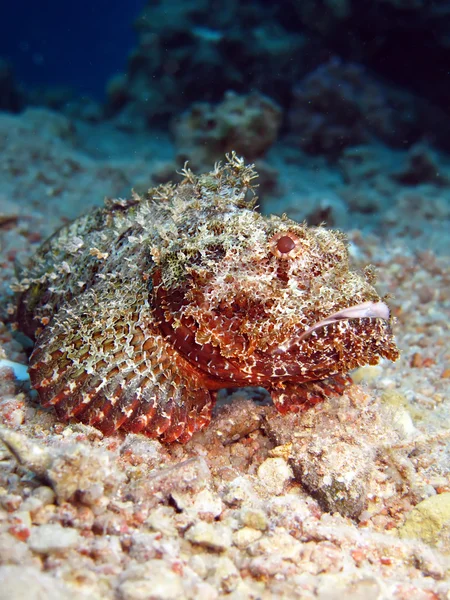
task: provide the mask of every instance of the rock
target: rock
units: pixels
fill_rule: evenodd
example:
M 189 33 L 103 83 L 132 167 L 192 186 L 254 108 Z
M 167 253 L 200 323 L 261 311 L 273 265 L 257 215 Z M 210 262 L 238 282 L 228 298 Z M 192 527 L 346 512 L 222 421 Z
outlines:
M 24 100 L 20 91 L 11 65 L 7 61 L 0 57 L 0 111 L 8 111 L 17 112 L 21 109 Z
M 33 567 L 16 566 L 9 565 L 0 567 L 0 600 L 80 600 L 80 595 L 59 581 Z
M 241 549 L 245 548 L 262 537 L 262 531 L 248 527 L 244 527 L 233 533 L 233 541 L 234 545 Z
M 159 501 L 155 494 L 160 494 L 164 497 L 168 497 L 176 492 L 182 494 L 197 492 L 207 487 L 211 481 L 211 473 L 205 459 L 201 457 L 196 457 L 181 462 L 173 466 L 152 472 L 147 479 L 138 478 L 133 486 L 130 486 L 130 492 L 135 502 L 146 499 L 155 498 L 155 502 Z
M 330 435 L 324 447 L 323 439 L 317 438 L 310 443 L 307 453 L 300 452 L 296 453 L 294 472 L 311 493 L 315 495 L 324 509 L 330 512 L 338 512 L 345 516 L 357 516 L 365 507 L 367 500 L 368 483 L 374 466 L 375 453 L 373 448 L 366 446 L 359 446 L 352 442 L 347 442 L 341 439 L 337 439 Z
M 445 169 L 440 162 L 438 155 L 432 148 L 420 143 L 411 147 L 408 152 L 406 163 L 400 172 L 393 174 L 393 178 L 406 185 L 416 185 L 428 183 L 439 185 L 448 185 L 448 178 L 445 173 Z
M 220 407 L 215 418 L 208 429 L 201 434 L 203 439 L 202 443 L 207 444 L 214 443 L 218 438 L 224 445 L 229 444 L 246 436 L 260 427 L 262 420 L 262 407 L 256 405 L 253 399 L 246 398 L 244 390 L 239 390 L 233 394 L 232 400 L 229 404 L 225 404 Z
M 228 484 L 223 498 L 226 503 L 230 505 L 236 505 L 256 503 L 257 501 L 257 496 L 251 482 L 243 476 L 238 476 Z
M 220 104 L 194 103 L 190 109 L 175 119 L 172 125 L 177 151 L 177 160 L 182 165 L 187 159 L 191 165 L 198 169 L 205 168 L 213 162 L 222 159 L 224 153 L 235 151 L 250 161 L 263 156 L 276 139 L 282 122 L 282 112 L 280 107 L 268 97 L 256 92 L 241 96 L 229 90 Z
M 34 443 L 21 434 L 12 431 L 6 427 L 0 425 L 0 439 L 19 463 L 40 477 L 45 478 L 51 463 L 51 456 L 48 450 Z
M 392 92 L 375 80 L 357 63 L 346 62 L 334 57 L 308 74 L 293 87 L 291 105 L 288 116 L 288 127 L 292 136 L 304 151 L 313 154 L 323 154 L 333 158 L 341 154 L 348 147 L 368 143 L 375 137 L 388 143 L 395 143 L 412 133 L 408 123 L 402 120 L 401 111 L 393 111 L 391 107 L 392 99 Z
M 372 366 L 373 365 L 368 365 L 359 368 L 352 372 L 352 379 L 354 383 L 358 383 L 365 382 L 370 383 L 375 381 L 381 377 L 383 373 L 382 367 L 378 365 Z
M 63 552 L 76 546 L 80 540 L 78 531 L 72 528 L 62 526 L 58 524 L 45 524 L 33 529 L 28 540 L 29 547 L 34 551 L 40 554 L 46 554 L 56 552 Z
M 64 448 L 55 456 L 47 473 L 58 498 L 60 502 L 69 499 L 76 493 L 81 494 L 83 502 L 88 505 L 94 505 L 103 496 L 106 489 L 112 492 L 116 489 L 121 480 L 118 472 L 115 468 L 111 453 L 103 449 L 96 449 L 80 444 L 75 444 Z
M 282 418 L 275 414 L 267 420 L 266 428 L 271 436 L 279 446 L 292 441 L 289 462 L 295 477 L 319 502 L 323 510 L 330 512 L 339 512 L 342 516 L 357 517 L 366 506 L 370 480 L 374 469 L 378 449 L 384 443 L 391 443 L 399 437 L 377 404 L 371 406 L 369 397 L 357 386 L 347 389 L 347 395 L 323 404 L 317 412 L 313 409 L 304 413 L 284 415 Z
M 73 142 L 75 138 L 75 128 L 70 119 L 60 113 L 41 107 L 29 107 L 22 113 L 22 121 L 29 126 L 34 135 L 39 136 L 43 136 L 52 139 L 58 138 L 65 141 Z
M 48 505 L 54 503 L 56 498 L 54 491 L 50 487 L 46 486 L 39 486 L 33 490 L 32 495 L 35 498 L 41 501 L 43 505 Z
M 9 533 L 3 531 L 0 535 L 0 564 L 15 564 L 23 566 L 32 563 L 34 558 L 28 546 L 25 542 L 18 540 Z M 0 597 L 1 599 L 1 592 Z
M 177 536 L 177 529 L 174 520 L 174 511 L 172 507 L 164 506 L 157 506 L 149 515 L 146 521 L 146 525 L 154 531 L 158 531 L 166 536 Z
M 282 560 L 287 560 L 295 562 L 299 562 L 302 552 L 302 543 L 289 534 L 281 526 L 272 532 L 264 536 L 249 547 L 247 551 L 250 556 L 262 556 L 266 559 L 270 558 L 275 561 Z
M 230 529 L 223 525 L 218 523 L 214 523 L 198 522 L 189 529 L 185 535 L 185 539 L 197 545 L 219 551 L 223 551 L 230 547 L 232 543 L 232 537 Z
M 399 531 L 400 538 L 414 538 L 419 539 L 433 546 L 437 546 L 440 540 L 442 530 L 450 528 L 450 492 L 440 494 L 435 495 L 428 498 L 419 503 L 415 507 L 409 514 L 404 524 Z M 450 546 L 445 550 L 450 551 Z
M 293 478 L 293 471 L 286 461 L 282 457 L 267 458 L 260 466 L 258 469 L 258 477 L 270 494 L 277 495 L 282 493 L 287 482 Z
M 0 426 L 0 439 L 23 467 L 28 469 L 44 480 L 50 483 L 59 502 L 64 502 L 77 493 L 85 504 L 95 504 L 103 495 L 105 490 L 113 492 L 124 478 L 114 467 L 111 452 L 100 448 L 93 448 L 83 444 L 65 443 L 51 450 L 40 444 L 35 443 L 21 434 Z
M 349 210 L 347 205 L 339 194 L 331 190 L 326 191 L 318 189 L 305 194 L 300 203 L 291 204 L 288 209 L 291 218 L 298 220 L 305 218 L 310 225 L 315 225 L 319 226 L 324 223 L 329 227 L 349 228 Z
M 147 561 L 145 564 L 132 567 L 124 573 L 125 580 L 120 583 L 119 588 L 119 599 L 124 600 L 175 600 L 186 597 L 183 587 L 181 577 L 165 563 L 161 560 L 153 559 Z
M 267 515 L 261 509 L 251 508 L 243 508 L 240 512 L 240 518 L 243 524 L 248 527 L 258 530 L 263 531 L 268 528 L 268 522 Z
M 217 562 L 212 582 L 216 589 L 220 589 L 227 594 L 233 591 L 237 586 L 241 580 L 241 578 L 238 570 L 234 563 L 227 556 L 219 556 Z
M 165 119 L 197 100 L 216 101 L 226 90 L 235 89 L 258 90 L 272 94 L 280 99 L 288 94 L 292 84 L 306 68 L 304 47 L 306 42 L 304 33 L 291 24 L 292 13 L 289 9 L 287 21 L 283 10 L 283 19 L 278 19 L 271 5 L 248 6 L 244 3 L 212 5 L 204 0 L 199 1 L 188 0 L 181 2 L 170 0 L 170 3 L 142 2 L 142 12 L 136 22 L 137 42 L 130 55 L 128 73 L 115 76 L 108 86 L 107 108 L 110 114 L 119 112 L 120 123 L 135 130 L 140 125 L 142 129 L 152 123 L 161 126 Z M 168 63 L 167 48 L 173 48 L 174 54 Z M 247 138 L 246 131 L 240 138 Z
M 176 504 L 178 509 L 183 510 L 197 518 L 213 519 L 219 516 L 223 510 L 223 504 L 219 496 L 213 494 L 210 490 L 205 488 L 195 495 L 189 493 L 185 494 L 175 492 L 170 495 Z

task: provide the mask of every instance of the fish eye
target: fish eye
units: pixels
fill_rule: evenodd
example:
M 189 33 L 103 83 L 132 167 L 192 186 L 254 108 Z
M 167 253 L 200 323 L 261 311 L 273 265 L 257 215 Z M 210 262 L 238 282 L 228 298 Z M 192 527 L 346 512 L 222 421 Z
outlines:
M 297 255 L 300 248 L 300 239 L 297 234 L 290 231 L 285 232 L 279 232 L 272 236 L 269 241 L 269 247 L 272 254 L 281 259 L 286 259 L 293 258 Z

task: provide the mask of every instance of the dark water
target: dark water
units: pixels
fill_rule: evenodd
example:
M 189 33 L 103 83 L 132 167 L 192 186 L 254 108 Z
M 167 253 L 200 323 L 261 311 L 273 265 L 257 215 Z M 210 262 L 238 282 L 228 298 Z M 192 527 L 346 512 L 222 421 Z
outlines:
M 102 98 L 108 80 L 113 74 L 126 68 L 127 59 L 137 39 L 132 24 L 144 6 L 150 7 L 153 20 L 149 29 L 162 37 L 162 52 L 175 54 L 188 47 L 197 52 L 199 90 L 203 91 L 205 84 L 201 76 L 216 74 L 228 68 L 227 59 L 236 67 L 238 53 L 247 61 L 247 69 L 239 68 L 229 82 L 245 91 L 245 75 L 249 84 L 255 83 L 258 88 L 268 87 L 263 73 L 272 62 L 254 64 L 265 43 L 267 52 L 280 59 L 277 82 L 286 95 L 290 77 L 322 61 L 327 54 L 335 54 L 345 59 L 358 62 L 374 70 L 377 74 L 431 99 L 445 110 L 450 108 L 450 51 L 448 41 L 450 34 L 450 3 L 443 0 L 428 2 L 385 2 L 351 1 L 331 3 L 320 0 L 289 0 L 278 3 L 264 1 L 239 3 L 203 0 L 174 2 L 135 0 L 117 3 L 105 1 L 61 3 L 50 0 L 39 2 L 28 1 L 4 3 L 1 14 L 0 55 L 11 63 L 18 80 L 28 86 L 69 86 L 82 93 Z M 196 42 L 195 26 L 225 37 L 220 43 Z M 294 38 L 300 33 L 311 46 L 307 51 L 300 52 Z M 208 86 L 221 90 L 224 86 L 214 79 L 209 79 Z M 291 53 L 280 50 L 280 46 L 291 44 Z M 272 80 L 273 73 L 266 72 L 268 81 Z
M 124 2 L 112 2 L 105 0 L 70 2 L 59 2 L 52 0 L 38 2 L 26 1 L 2 3 L 0 29 L 0 56 L 11 62 L 18 80 L 29 86 L 55 86 L 72 87 L 78 92 L 102 98 L 107 80 L 116 72 L 125 69 L 127 56 L 136 40 L 131 24 L 144 4 L 144 0 L 128 0 Z

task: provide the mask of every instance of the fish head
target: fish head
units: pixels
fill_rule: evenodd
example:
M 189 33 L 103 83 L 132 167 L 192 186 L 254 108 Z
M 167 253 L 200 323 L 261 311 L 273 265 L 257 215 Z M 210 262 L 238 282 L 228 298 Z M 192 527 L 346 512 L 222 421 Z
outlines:
M 156 308 L 161 328 L 183 355 L 222 387 L 245 385 L 260 385 L 268 387 L 281 381 L 314 381 L 367 364 L 376 364 L 382 356 L 394 360 L 399 356 L 392 333 L 389 309 L 366 276 L 350 269 L 347 243 L 344 234 L 322 227 L 309 227 L 282 216 L 263 216 L 250 207 L 231 205 L 221 211 L 219 203 L 217 210 L 190 227 L 184 227 L 190 234 L 183 239 L 178 237 L 168 259 L 161 261 L 155 277 Z

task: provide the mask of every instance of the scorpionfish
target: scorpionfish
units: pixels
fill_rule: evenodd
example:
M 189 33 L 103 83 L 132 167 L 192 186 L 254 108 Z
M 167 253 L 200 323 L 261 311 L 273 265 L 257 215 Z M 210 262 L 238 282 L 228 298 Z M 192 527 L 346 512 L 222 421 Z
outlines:
M 170 442 L 186 442 L 209 422 L 218 389 L 251 386 L 265 386 L 279 412 L 304 410 L 332 394 L 341 394 L 350 380 L 347 373 L 358 366 L 377 363 L 382 356 L 395 361 L 398 355 L 391 328 L 389 310 L 372 285 L 370 273 L 360 274 L 350 270 L 345 235 L 321 226 L 309 227 L 282 216 L 264 216 L 256 211 L 255 170 L 233 153 L 209 173 L 197 176 L 185 167 L 181 184 L 165 184 L 149 191 L 145 198 L 133 193 L 129 200 L 107 200 L 104 207 L 95 209 L 58 231 L 40 248 L 22 277 L 17 313 L 18 327 L 36 342 L 29 363 L 29 376 L 43 406 L 54 406 L 60 418 L 79 420 L 109 434 L 120 428 Z

